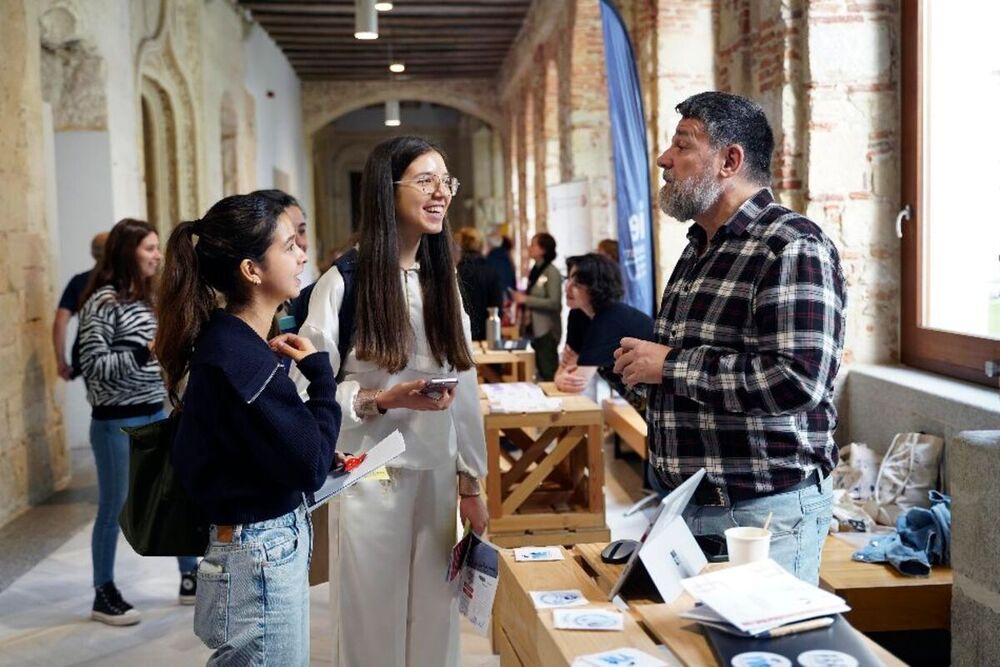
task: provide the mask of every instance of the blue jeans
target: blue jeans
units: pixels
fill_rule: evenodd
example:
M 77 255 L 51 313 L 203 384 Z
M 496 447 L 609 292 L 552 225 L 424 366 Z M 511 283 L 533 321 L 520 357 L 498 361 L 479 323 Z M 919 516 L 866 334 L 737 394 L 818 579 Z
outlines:
M 162 410 L 153 415 L 119 419 L 103 420 L 92 419 L 90 429 L 90 439 L 95 461 L 98 483 L 98 509 L 92 535 L 93 584 L 97 587 L 114 580 L 114 563 L 120 529 L 118 519 L 128 491 L 129 457 L 129 438 L 121 429 L 125 427 L 140 426 L 166 418 L 166 411 Z M 193 557 L 178 557 L 180 572 L 191 572 L 197 568 L 197 559 Z
M 312 541 L 312 526 L 308 513 L 301 507 L 275 519 L 234 526 L 231 542 L 218 542 L 217 527 L 211 526 L 211 541 L 198 572 L 198 587 L 194 618 L 194 633 L 210 648 L 215 650 L 207 665 L 221 665 L 298 667 L 309 665 L 309 596 L 308 573 Z
M 737 502 L 730 507 L 721 507 L 689 505 L 682 515 L 694 535 L 723 535 L 726 529 L 737 526 L 763 526 L 769 514 L 773 512 L 769 528 L 772 534 L 768 556 L 799 578 L 814 585 L 818 585 L 821 554 L 832 516 L 832 480 L 828 475 L 819 485 L 813 484 L 804 489 Z

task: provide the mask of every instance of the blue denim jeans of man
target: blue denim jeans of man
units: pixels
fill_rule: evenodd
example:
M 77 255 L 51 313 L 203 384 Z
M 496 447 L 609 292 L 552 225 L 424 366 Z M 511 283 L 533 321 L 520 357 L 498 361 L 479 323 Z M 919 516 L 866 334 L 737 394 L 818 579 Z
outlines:
M 294 511 L 274 519 L 233 526 L 231 542 L 220 542 L 218 528 L 212 525 L 209 546 L 198 572 L 198 587 L 194 618 L 194 633 L 210 648 L 215 650 L 207 664 L 218 665 L 296 667 L 309 665 L 309 596 L 308 573 L 313 533 L 310 516 L 301 505 Z
M 812 484 L 804 489 L 737 502 L 730 507 L 697 506 L 691 503 L 682 515 L 694 535 L 723 535 L 726 529 L 738 526 L 763 526 L 769 514 L 773 513 L 769 526 L 772 535 L 769 547 L 769 557 L 781 565 L 797 577 L 811 584 L 818 585 L 821 554 L 832 516 L 832 479 L 829 475 L 819 484 Z
M 92 535 L 93 586 L 97 587 L 114 580 L 114 568 L 116 551 L 120 530 L 118 518 L 128 492 L 129 456 L 129 438 L 121 429 L 125 427 L 140 426 L 167 418 L 164 410 L 152 415 L 119 419 L 101 420 L 91 419 L 90 440 L 95 459 L 98 482 L 98 508 Z M 197 566 L 197 557 L 178 557 L 178 563 L 180 572 L 193 572 Z

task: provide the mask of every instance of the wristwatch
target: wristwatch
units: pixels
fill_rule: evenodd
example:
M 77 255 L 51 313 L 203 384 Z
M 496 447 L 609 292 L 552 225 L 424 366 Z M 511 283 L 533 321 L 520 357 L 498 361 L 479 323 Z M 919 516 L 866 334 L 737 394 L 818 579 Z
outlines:
M 481 493 L 481 487 L 479 479 L 471 474 L 463 471 L 458 471 L 458 486 L 459 496 L 463 498 L 479 496 Z

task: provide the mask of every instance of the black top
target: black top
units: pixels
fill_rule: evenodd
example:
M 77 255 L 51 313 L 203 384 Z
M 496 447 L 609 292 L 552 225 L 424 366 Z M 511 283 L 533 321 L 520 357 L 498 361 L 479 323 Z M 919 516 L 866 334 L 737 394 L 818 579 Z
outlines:
M 502 307 L 503 297 L 501 281 L 493 267 L 489 265 L 485 259 L 477 254 L 467 254 L 462 257 L 457 267 L 460 287 L 467 312 L 470 318 L 472 339 L 478 341 L 485 340 L 487 312 L 488 307 Z
M 510 257 L 510 253 L 502 247 L 492 249 L 487 255 L 486 263 L 493 268 L 498 277 L 502 290 L 507 289 L 514 290 L 516 285 L 516 278 L 514 265 Z
M 244 321 L 217 309 L 196 343 L 178 431 L 173 447 L 172 460 L 183 487 L 204 511 L 204 519 L 215 524 L 238 524 L 272 519 L 293 510 L 303 501 L 303 493 L 311 493 L 321 486 L 332 466 L 341 420 L 341 410 L 336 401 L 336 384 L 327 352 L 315 352 L 296 365 L 309 382 L 309 400 L 304 404 L 276 354 Z
M 74 275 L 67 284 L 58 303 L 58 308 L 66 309 L 72 314 L 76 314 L 80 307 L 80 300 L 91 276 L 92 270 Z M 79 349 L 79 331 L 72 344 L 70 365 L 72 369 L 71 377 L 76 379 L 81 373 Z
M 569 311 L 567 320 L 566 337 L 565 343 L 569 348 L 578 353 L 582 348 L 591 320 L 581 309 L 574 308 Z
M 623 337 L 631 337 L 646 340 L 653 340 L 653 321 L 648 315 L 622 302 L 615 302 L 600 310 L 590 322 L 580 349 L 576 350 L 579 354 L 578 365 L 603 367 L 614 365 L 613 352 L 618 348 Z

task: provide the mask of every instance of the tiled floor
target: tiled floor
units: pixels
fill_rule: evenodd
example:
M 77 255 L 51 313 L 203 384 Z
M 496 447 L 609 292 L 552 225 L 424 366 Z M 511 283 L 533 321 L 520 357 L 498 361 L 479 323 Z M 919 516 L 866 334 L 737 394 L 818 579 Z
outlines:
M 65 522 L 60 523 L 59 516 L 68 512 L 93 512 L 93 493 L 76 493 L 57 501 L 64 509 L 48 504 L 32 510 L 18 520 L 19 529 L 5 532 L 0 559 L 10 564 L 28 557 L 38 560 L 32 568 L 18 567 L 19 577 L 0 593 L 0 667 L 19 666 L 58 667 L 68 665 L 168 667 L 203 664 L 210 653 L 191 632 L 193 608 L 176 605 L 178 578 L 176 562 L 171 559 L 138 557 L 124 541 L 120 542 L 115 576 L 127 599 L 143 612 L 141 624 L 127 628 L 113 628 L 88 620 L 92 600 L 90 551 L 89 546 L 91 522 L 76 525 L 71 537 L 53 550 L 39 554 L 37 543 L 28 548 L 25 535 L 53 532 L 47 525 L 55 522 L 60 530 L 66 530 Z M 612 459 L 608 447 L 606 492 L 609 524 L 614 537 L 637 537 L 647 522 L 642 513 L 626 518 L 622 516 L 625 508 L 642 495 L 638 463 Z M 311 596 L 312 665 L 330 665 L 328 634 L 328 591 L 326 585 L 313 588 Z M 489 642 L 464 622 L 461 639 L 462 667 L 498 666 L 499 659 L 491 653 Z M 76 452 L 80 478 L 92 480 L 88 452 Z

